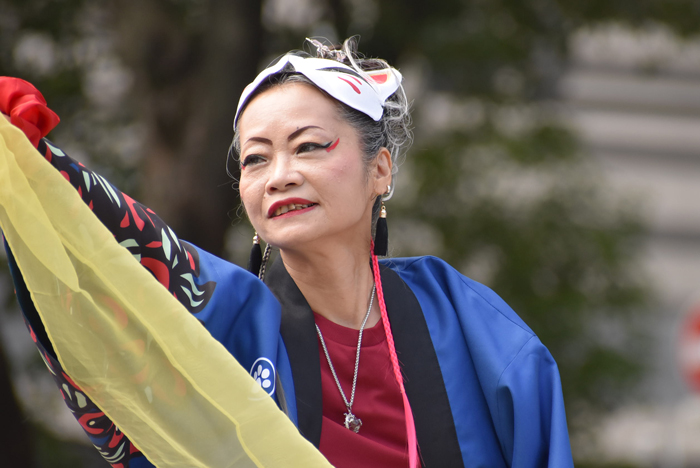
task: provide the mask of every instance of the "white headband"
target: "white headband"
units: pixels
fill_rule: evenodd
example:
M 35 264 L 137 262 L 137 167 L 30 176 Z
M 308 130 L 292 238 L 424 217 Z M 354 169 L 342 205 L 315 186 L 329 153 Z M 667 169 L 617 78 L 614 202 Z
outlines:
M 262 71 L 253 82 L 246 86 L 240 98 L 234 122 L 235 127 L 242 110 L 255 90 L 270 76 L 280 73 L 299 73 L 306 77 L 318 87 L 339 101 L 369 116 L 376 122 L 382 118 L 384 102 L 400 87 L 402 76 L 399 71 L 393 68 L 389 68 L 364 72 L 361 74 L 352 68 L 334 60 L 318 58 L 304 57 L 290 53 L 284 56 L 271 66 Z

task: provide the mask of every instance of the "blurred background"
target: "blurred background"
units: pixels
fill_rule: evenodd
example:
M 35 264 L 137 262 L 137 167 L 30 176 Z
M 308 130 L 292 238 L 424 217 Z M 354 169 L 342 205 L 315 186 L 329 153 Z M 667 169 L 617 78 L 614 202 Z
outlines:
M 321 36 L 335 43 L 358 33 L 363 54 L 385 58 L 401 70 L 413 109 L 416 140 L 397 177 L 395 197 L 388 203 L 391 256 L 430 254 L 441 256 L 465 274 L 495 289 L 526 321 L 550 349 L 560 367 L 577 467 L 700 467 L 700 323 L 700 67 L 700 3 L 696 0 L 431 0 L 108 0 L 0 0 L 0 74 L 22 77 L 36 84 L 63 122 L 48 136 L 66 151 L 160 214 L 183 239 L 244 265 L 253 232 L 240 212 L 234 181 L 225 172 L 226 155 L 232 138 L 231 124 L 241 90 L 268 62 L 288 50 L 303 47 L 303 38 Z M 0 452 L 11 467 L 107 467 L 81 433 L 34 348 L 15 303 L 5 262 L 0 268 Z

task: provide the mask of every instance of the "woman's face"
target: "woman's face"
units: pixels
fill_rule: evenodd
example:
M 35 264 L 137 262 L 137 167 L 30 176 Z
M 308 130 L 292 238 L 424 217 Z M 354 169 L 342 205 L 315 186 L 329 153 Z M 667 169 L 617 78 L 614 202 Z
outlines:
M 384 192 L 391 179 L 391 163 L 388 151 L 382 150 L 376 160 L 366 168 L 356 130 L 340 116 L 336 102 L 312 86 L 304 83 L 289 83 L 271 88 L 252 99 L 238 121 L 241 149 L 241 161 L 240 194 L 251 223 L 265 241 L 282 249 L 301 250 L 329 242 L 353 243 L 360 239 L 367 243 L 370 235 L 371 209 L 376 196 Z

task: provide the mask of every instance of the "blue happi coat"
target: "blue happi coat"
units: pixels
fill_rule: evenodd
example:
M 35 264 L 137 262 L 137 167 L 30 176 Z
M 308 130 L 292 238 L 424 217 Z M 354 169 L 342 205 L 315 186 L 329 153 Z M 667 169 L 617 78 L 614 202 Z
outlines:
M 385 300 L 409 399 L 413 411 L 421 456 L 425 467 L 464 467 L 573 468 L 559 375 L 554 359 L 527 325 L 492 290 L 461 275 L 442 260 L 432 257 L 385 259 L 380 265 Z M 181 240 L 152 212 L 116 189 L 99 176 L 75 162 L 44 139 L 38 148 L 73 184 L 98 217 L 132 253 L 182 302 L 279 404 L 307 439 L 319 447 L 322 418 L 320 361 L 312 311 L 280 260 L 270 266 L 264 283 L 245 270 Z M 10 264 L 20 304 L 31 332 L 68 405 L 93 442 L 113 466 L 138 468 L 152 465 L 91 401 L 72 397 L 81 392 L 62 371 L 10 251 Z

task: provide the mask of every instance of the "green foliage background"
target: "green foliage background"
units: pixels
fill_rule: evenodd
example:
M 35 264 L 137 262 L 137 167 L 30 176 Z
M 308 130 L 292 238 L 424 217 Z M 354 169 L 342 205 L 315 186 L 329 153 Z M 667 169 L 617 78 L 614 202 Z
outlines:
M 636 258 L 644 231 L 635 201 L 612 197 L 596 166 L 589 161 L 571 130 L 561 123 L 556 106 L 556 84 L 568 64 L 571 38 L 577 30 L 615 21 L 634 28 L 660 24 L 685 37 L 698 33 L 700 3 L 693 0 L 618 0 L 614 1 L 516 0 L 311 0 L 298 2 L 305 9 L 295 22 L 274 16 L 276 1 L 162 0 L 91 2 L 80 0 L 0 0 L 0 74 L 21 76 L 36 84 L 63 120 L 52 139 L 84 156 L 118 185 L 149 203 L 149 178 L 143 175 L 155 158 L 151 142 L 166 139 L 173 154 L 187 144 L 178 140 L 195 120 L 194 104 L 186 99 L 194 88 L 213 96 L 237 95 L 243 85 L 224 90 L 210 73 L 246 84 L 260 67 L 279 53 L 302 45 L 304 37 L 323 34 L 333 41 L 360 33 L 360 49 L 367 55 L 384 57 L 404 71 L 414 104 L 415 143 L 398 176 L 396 198 L 388 203 L 392 255 L 435 254 L 496 290 L 527 322 L 549 348 L 559 364 L 572 431 L 585 431 L 595 413 L 607 410 L 628 397 L 643 368 L 648 342 L 641 327 L 652 296 Z M 247 243 L 245 222 L 204 226 L 197 222 L 198 231 L 213 232 L 221 243 L 199 242 L 190 218 L 171 209 L 165 219 L 193 242 L 211 246 L 215 253 L 236 257 L 237 243 Z M 87 78 L 106 56 L 113 57 L 134 81 L 116 105 L 103 105 L 89 97 Z M 53 64 L 47 71 L 21 65 L 16 47 L 27 34 L 35 34 L 52 44 Z M 223 160 L 231 138 L 223 129 L 206 137 L 215 143 L 205 157 L 223 175 Z M 244 67 L 240 60 L 220 61 L 209 69 L 207 64 L 224 42 L 249 54 Z M 237 11 L 247 20 L 245 34 L 212 25 L 235 17 Z M 236 102 L 224 98 L 214 105 L 233 116 Z M 197 184 L 222 186 L 221 179 L 204 173 Z M 220 215 L 225 218 L 235 211 L 236 199 L 228 198 Z M 146 143 L 124 146 L 129 138 Z M 173 106 L 158 113 L 163 101 Z

